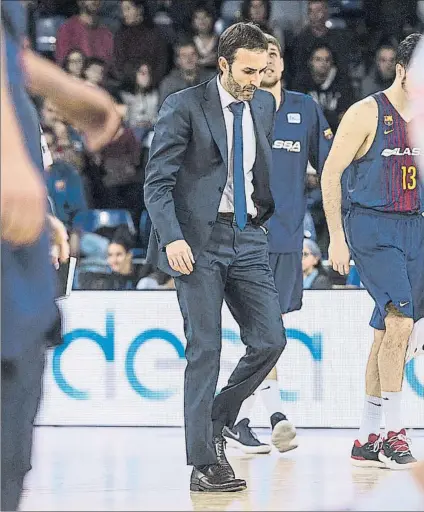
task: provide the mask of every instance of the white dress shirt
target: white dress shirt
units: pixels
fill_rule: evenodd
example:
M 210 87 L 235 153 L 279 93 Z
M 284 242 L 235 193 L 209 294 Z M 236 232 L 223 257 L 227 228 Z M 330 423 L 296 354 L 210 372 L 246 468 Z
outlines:
M 249 102 L 245 101 L 245 107 L 243 111 L 242 123 L 243 139 L 243 164 L 245 179 L 245 190 L 247 213 L 254 217 L 258 214 L 252 199 L 252 194 L 254 190 L 253 183 L 253 174 L 252 170 L 256 157 L 256 137 Z M 234 213 L 233 166 L 233 128 L 234 118 L 233 114 L 229 108 L 230 104 L 237 101 L 221 84 L 219 77 L 217 81 L 219 95 L 223 112 L 226 129 L 228 153 L 228 175 L 226 185 L 221 200 L 219 208 L 219 213 Z

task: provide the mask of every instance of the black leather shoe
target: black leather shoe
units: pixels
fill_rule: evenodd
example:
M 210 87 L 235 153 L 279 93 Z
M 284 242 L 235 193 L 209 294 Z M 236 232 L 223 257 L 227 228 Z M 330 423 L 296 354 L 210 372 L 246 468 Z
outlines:
M 214 436 L 213 441 L 217 457 L 217 463 L 224 468 L 225 468 L 228 474 L 231 478 L 235 478 L 235 473 L 227 459 L 225 454 L 225 450 L 226 442 L 225 438 L 221 435 L 222 436 Z
M 211 492 L 232 492 L 241 491 L 246 489 L 246 482 L 241 479 L 230 478 L 226 469 L 222 466 L 218 464 L 214 464 L 197 468 L 194 467 L 191 475 L 190 484 L 190 491 Z

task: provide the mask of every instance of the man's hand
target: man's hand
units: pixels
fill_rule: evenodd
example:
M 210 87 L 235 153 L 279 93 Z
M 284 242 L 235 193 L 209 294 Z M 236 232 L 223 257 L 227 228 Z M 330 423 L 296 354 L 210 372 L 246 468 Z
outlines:
M 51 215 L 48 215 L 48 219 L 49 221 L 52 234 L 52 245 L 51 252 L 53 264 L 57 270 L 60 263 L 65 263 L 68 261 L 70 254 L 70 250 L 69 239 L 67 231 L 63 223 L 57 218 Z
M 348 275 L 350 270 L 350 252 L 344 237 L 344 233 L 330 238 L 329 250 L 329 263 L 335 271 L 339 272 L 342 275 Z
M 193 271 L 194 258 L 190 247 L 185 240 L 177 240 L 172 242 L 166 246 L 166 252 L 168 259 L 169 264 L 172 269 L 183 274 L 188 275 Z
M 46 213 L 46 189 L 37 170 L 33 166 L 26 154 L 15 155 L 14 163 L 2 159 L 1 188 L 1 219 L 2 239 L 16 246 L 30 245 L 38 239 L 43 229 Z

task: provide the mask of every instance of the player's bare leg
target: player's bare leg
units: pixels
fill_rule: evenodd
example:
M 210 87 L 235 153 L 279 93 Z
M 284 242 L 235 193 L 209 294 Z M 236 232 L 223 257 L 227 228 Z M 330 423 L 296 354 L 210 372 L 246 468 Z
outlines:
M 387 308 L 388 314 L 385 320 L 386 330 L 378 355 L 378 367 L 380 380 L 383 412 L 384 411 L 387 436 L 384 442 L 379 457 L 390 469 L 407 469 L 417 462 L 412 455 L 401 416 L 401 395 L 405 364 L 405 359 L 408 342 L 413 329 L 413 320 L 399 312 L 393 304 L 389 304 Z

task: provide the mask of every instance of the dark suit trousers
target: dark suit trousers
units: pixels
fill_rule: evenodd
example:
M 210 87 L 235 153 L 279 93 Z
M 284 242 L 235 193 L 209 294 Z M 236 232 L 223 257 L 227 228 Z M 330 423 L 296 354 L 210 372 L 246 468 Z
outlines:
M 218 220 L 206 247 L 196 259 L 194 271 L 190 274 L 176 278 L 177 295 L 184 320 L 185 335 L 187 340 L 184 403 L 187 464 L 197 466 L 216 462 L 216 456 L 212 441 L 214 435 L 220 432 L 224 425 L 233 427 L 243 401 L 254 392 L 277 362 L 286 344 L 285 334 L 281 316 L 278 297 L 269 263 L 267 237 L 262 229 L 249 223 L 242 232 L 232 221 Z M 224 299 L 240 328 L 241 338 L 246 347 L 246 352 L 231 375 L 227 384 L 215 398 L 220 365 L 221 339 L 221 311 Z
M 1 360 L 1 449 L 2 454 L 1 469 L 1 510 L 13 511 L 17 510 L 23 487 L 24 478 L 30 467 L 33 430 L 33 424 L 40 401 L 45 360 L 45 344 L 35 342 L 14 360 Z

